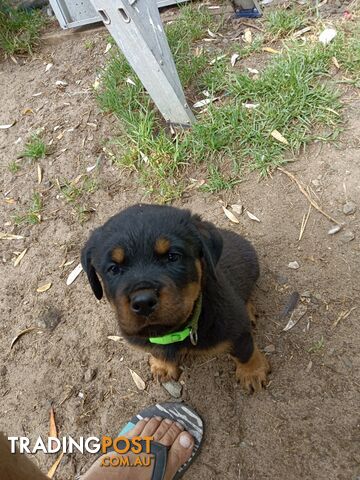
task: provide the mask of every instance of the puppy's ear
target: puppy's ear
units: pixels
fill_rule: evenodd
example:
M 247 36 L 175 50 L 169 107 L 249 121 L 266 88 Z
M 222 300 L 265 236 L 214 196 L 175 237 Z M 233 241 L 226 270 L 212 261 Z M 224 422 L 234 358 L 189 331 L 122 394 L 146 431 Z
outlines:
M 192 222 L 196 229 L 199 240 L 200 239 L 202 246 L 202 254 L 207 266 L 210 273 L 213 277 L 216 277 L 215 269 L 221 255 L 223 247 L 223 240 L 217 228 L 210 222 L 202 221 L 199 215 L 192 215 Z
M 93 248 L 91 244 L 91 240 L 90 239 L 83 249 L 81 253 L 81 263 L 83 268 L 87 275 L 87 277 L 93 292 L 97 299 L 100 300 L 103 296 L 103 290 L 95 269 L 92 263 L 92 252 Z

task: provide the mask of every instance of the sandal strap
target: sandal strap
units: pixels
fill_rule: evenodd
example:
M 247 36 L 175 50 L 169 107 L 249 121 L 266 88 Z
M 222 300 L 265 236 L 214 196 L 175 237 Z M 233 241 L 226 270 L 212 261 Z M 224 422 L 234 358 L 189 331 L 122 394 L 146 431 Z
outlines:
M 153 470 L 151 480 L 163 480 L 165 473 L 167 463 L 168 449 L 167 447 L 157 442 L 152 441 L 150 444 L 150 454 L 154 455 L 153 466 Z M 146 442 L 143 440 L 138 441 L 142 446 L 144 451 L 146 447 Z

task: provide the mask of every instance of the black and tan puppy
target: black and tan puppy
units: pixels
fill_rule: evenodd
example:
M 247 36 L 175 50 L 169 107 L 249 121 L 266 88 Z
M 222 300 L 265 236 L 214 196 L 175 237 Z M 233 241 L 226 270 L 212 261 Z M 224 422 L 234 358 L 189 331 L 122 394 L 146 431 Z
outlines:
M 217 229 L 213 224 L 202 221 L 198 215 L 192 215 L 190 211 L 159 205 L 135 205 L 110 218 L 104 225 L 93 232 L 82 252 L 82 264 L 96 298 L 101 300 L 104 288 L 107 297 L 115 309 L 122 334 L 133 345 L 144 348 L 151 353 L 150 364 L 153 375 L 162 381 L 178 378 L 180 373 L 179 364 L 185 355 L 193 353 L 214 353 L 229 352 L 236 362 L 236 376 L 245 389 L 258 391 L 264 385 L 270 368 L 266 359 L 259 351 L 254 342 L 247 305 L 251 291 L 259 275 L 259 268 L 255 251 L 249 242 L 233 232 Z

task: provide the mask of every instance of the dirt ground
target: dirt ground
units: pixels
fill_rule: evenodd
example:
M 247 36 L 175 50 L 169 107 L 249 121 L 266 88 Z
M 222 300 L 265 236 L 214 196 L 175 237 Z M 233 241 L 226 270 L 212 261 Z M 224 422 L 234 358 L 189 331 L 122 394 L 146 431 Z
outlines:
M 10 60 L 0 62 L 0 125 L 17 121 L 12 128 L 0 131 L 1 189 L 1 231 L 23 235 L 21 240 L 0 240 L 2 264 L 1 287 L 0 360 L 0 428 L 8 435 L 39 437 L 48 435 L 50 404 L 54 407 L 60 436 L 116 435 L 121 425 L 138 410 L 155 402 L 171 400 L 167 392 L 151 379 L 146 355 L 107 337 L 120 334 L 111 307 L 104 301 L 96 302 L 82 272 L 72 285 L 66 286 L 66 278 L 79 261 L 79 252 L 90 230 L 126 206 L 149 199 L 136 182 L 136 174 L 123 174 L 103 153 L 102 146 L 119 128 L 112 117 L 101 113 L 91 92 L 97 71 L 104 62 L 107 33 L 103 30 L 82 36 L 70 36 L 56 43 L 45 42 L 33 58 L 17 58 L 17 64 Z M 298 241 L 302 217 L 308 212 L 308 202 L 287 176 L 277 171 L 270 177 L 260 180 L 257 173 L 250 174 L 229 193 L 213 195 L 191 190 L 177 205 L 197 212 L 220 227 L 230 228 L 251 240 L 258 251 L 262 273 L 254 297 L 259 313 L 257 336 L 260 347 L 266 351 L 273 369 L 267 390 L 255 395 L 245 395 L 235 381 L 233 362 L 225 356 L 197 360 L 184 366 L 182 400 L 192 405 L 205 420 L 206 434 L 201 454 L 184 478 L 197 480 L 322 479 L 354 480 L 360 478 L 360 438 L 359 275 L 360 141 L 360 91 L 344 89 L 344 130 L 336 144 L 322 145 L 316 142 L 286 167 L 311 188 L 326 211 L 344 225 L 339 234 L 327 235 L 332 223 L 312 208 L 302 240 Z M 80 224 L 70 204 L 59 194 L 56 180 L 74 179 L 97 161 L 100 165 L 88 175 L 98 180 L 99 188 L 87 198 L 87 206 L 94 209 L 88 222 Z M 40 162 L 43 173 L 42 183 L 38 185 L 36 164 L 23 159 L 19 173 L 9 173 L 8 164 L 17 158 L 30 131 L 43 126 L 46 142 L 53 140 L 52 153 Z M 12 216 L 24 210 L 34 191 L 42 192 L 44 207 L 41 224 L 15 227 Z M 55 477 L 66 480 L 83 472 L 94 461 L 91 455 L 65 455 Z M 287 332 L 282 331 L 290 317 L 281 318 L 281 313 L 293 292 L 299 292 L 307 311 L 296 326 Z M 232 224 L 224 215 L 219 201 L 242 204 L 260 219 L 260 223 L 250 220 L 246 214 L 241 216 L 239 225 Z M 57 456 L 37 454 L 34 459 L 45 472 L 53 463 Z M 146 391 L 138 391 L 130 375 L 129 367 L 140 374 L 147 384 Z M 350 199 L 359 207 L 354 214 L 344 215 L 343 206 Z M 21 337 L 10 350 L 11 339 L 27 327 L 38 328 Z M 26 248 L 27 252 L 19 265 L 14 268 L 14 256 Z M 52 281 L 49 291 L 36 293 L 37 286 Z M 61 89 L 54 83 L 58 80 L 66 81 L 69 85 Z M 87 39 L 95 43 L 91 50 L 83 47 Z M 296 271 L 287 266 L 295 260 L 300 266 Z M 194 171 L 191 176 L 201 179 L 201 172 Z M 53 62 L 53 66 L 46 74 L 45 66 Z

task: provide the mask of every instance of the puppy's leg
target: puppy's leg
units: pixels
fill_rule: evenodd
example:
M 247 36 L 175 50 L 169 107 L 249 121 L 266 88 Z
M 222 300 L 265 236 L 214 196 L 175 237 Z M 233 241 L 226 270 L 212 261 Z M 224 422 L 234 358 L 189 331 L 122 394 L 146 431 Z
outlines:
M 255 328 L 257 327 L 257 318 L 256 309 L 254 305 L 250 299 L 246 304 L 246 308 L 249 318 L 251 322 L 252 327 Z
M 181 373 L 181 371 L 176 361 L 172 362 L 164 359 L 158 356 L 151 355 L 149 359 L 150 369 L 151 367 L 151 372 L 155 380 L 161 382 L 165 382 L 173 380 L 177 381 Z
M 256 345 L 250 332 L 245 332 L 233 341 L 232 355 L 236 365 L 236 377 L 244 389 L 245 389 L 249 392 L 255 391 L 256 392 L 261 390 L 266 385 L 267 375 L 271 370 L 270 365 L 265 356 L 261 353 Z

